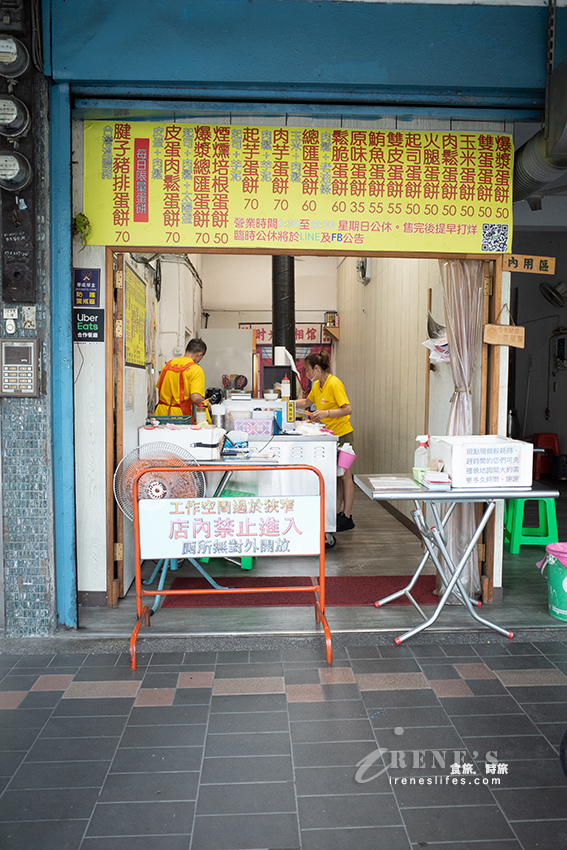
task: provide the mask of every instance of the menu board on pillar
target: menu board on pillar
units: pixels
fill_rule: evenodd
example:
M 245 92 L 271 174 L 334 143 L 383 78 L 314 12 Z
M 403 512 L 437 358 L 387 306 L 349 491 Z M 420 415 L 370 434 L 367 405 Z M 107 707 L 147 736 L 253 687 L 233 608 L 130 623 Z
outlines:
M 446 253 L 507 253 L 511 246 L 513 147 L 509 134 L 456 132 L 137 123 L 85 121 L 85 212 L 92 225 L 91 243 L 120 246 L 161 245 L 223 250 L 353 253 L 361 255 L 374 251 Z

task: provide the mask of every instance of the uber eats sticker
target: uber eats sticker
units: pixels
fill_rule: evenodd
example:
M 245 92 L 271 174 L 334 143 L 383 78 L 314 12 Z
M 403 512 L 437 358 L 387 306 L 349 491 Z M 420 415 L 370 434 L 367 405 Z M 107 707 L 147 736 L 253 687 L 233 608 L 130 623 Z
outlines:
M 104 309 L 87 308 L 73 309 L 73 341 L 90 343 L 99 342 L 104 342 Z

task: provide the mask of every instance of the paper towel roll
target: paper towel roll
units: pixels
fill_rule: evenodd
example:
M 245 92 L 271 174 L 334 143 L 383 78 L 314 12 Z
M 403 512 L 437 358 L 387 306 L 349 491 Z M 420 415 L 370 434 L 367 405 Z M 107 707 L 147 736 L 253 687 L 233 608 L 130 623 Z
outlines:
M 274 366 L 289 366 L 294 373 L 299 377 L 299 373 L 292 356 L 288 350 L 283 346 L 274 346 Z

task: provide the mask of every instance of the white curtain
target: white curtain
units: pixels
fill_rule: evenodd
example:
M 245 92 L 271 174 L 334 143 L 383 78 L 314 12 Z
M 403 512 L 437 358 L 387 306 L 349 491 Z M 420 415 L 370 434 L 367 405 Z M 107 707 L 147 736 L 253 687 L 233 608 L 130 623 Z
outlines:
M 443 289 L 446 329 L 454 387 L 447 429 L 447 436 L 473 435 L 472 383 L 475 365 L 478 361 L 481 346 L 484 264 L 482 260 L 453 260 L 439 260 Z M 476 529 L 475 504 L 458 504 L 455 509 L 446 527 L 448 550 L 454 564 L 458 563 Z M 476 547 L 464 569 L 461 579 L 466 592 L 472 598 L 480 598 L 481 587 Z

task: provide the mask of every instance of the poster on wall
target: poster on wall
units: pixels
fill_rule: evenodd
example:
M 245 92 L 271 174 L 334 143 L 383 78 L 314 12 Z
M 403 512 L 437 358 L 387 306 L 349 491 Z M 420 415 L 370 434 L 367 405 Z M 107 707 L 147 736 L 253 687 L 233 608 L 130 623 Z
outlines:
M 144 281 L 137 275 L 129 265 L 125 264 L 124 328 L 124 341 L 125 365 L 144 368 L 146 364 L 145 350 L 146 334 L 146 289 Z
M 219 250 L 315 252 L 363 255 L 367 252 L 509 253 L 512 234 L 512 196 L 513 150 L 511 135 L 494 132 L 419 131 L 141 123 L 122 121 L 85 121 L 84 209 L 92 225 L 91 244 L 124 246 L 161 246 Z

